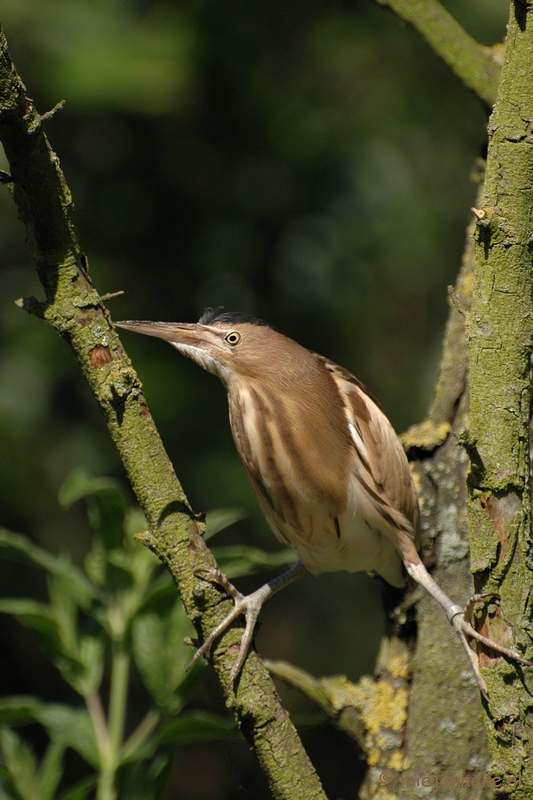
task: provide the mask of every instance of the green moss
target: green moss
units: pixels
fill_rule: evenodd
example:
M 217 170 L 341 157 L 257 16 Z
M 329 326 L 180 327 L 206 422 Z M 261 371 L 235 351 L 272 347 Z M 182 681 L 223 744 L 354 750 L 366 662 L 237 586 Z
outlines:
M 531 391 L 530 378 L 530 347 L 533 318 L 533 271 L 529 241 L 532 217 L 533 154 L 531 128 L 533 116 L 533 10 L 513 5 L 508 30 L 507 48 L 496 105 L 489 126 L 490 135 L 484 194 L 476 231 L 476 260 L 472 305 L 467 325 L 470 354 L 470 433 L 472 466 L 469 476 L 469 524 L 472 558 L 477 590 L 497 592 L 501 598 L 484 620 L 489 637 L 529 647 L 530 597 L 533 576 L 526 557 L 531 528 L 531 493 L 528 456 Z M 495 776 L 519 776 L 524 788 L 533 786 L 533 765 L 531 742 L 527 732 L 533 705 L 514 664 L 489 660 L 484 672 L 492 702 L 485 720 Z M 514 798 L 529 796 L 517 787 L 508 795 Z

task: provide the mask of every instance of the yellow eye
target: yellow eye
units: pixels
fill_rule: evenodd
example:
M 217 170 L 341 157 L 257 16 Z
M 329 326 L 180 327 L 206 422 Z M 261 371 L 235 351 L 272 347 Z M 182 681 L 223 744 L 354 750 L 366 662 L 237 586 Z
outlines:
M 224 337 L 226 342 L 230 345 L 233 346 L 237 345 L 241 339 L 241 334 L 237 331 L 231 331 Z

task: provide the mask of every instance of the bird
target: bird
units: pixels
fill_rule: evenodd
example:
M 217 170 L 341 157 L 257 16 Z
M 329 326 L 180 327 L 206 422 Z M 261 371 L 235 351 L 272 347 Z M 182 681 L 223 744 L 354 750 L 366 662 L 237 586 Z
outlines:
M 229 685 L 237 680 L 252 642 L 257 618 L 265 600 L 307 572 L 364 571 L 378 575 L 394 587 L 404 587 L 407 573 L 443 607 L 467 654 L 477 685 L 488 700 L 487 686 L 469 640 L 473 639 L 522 665 L 533 666 L 526 658 L 480 634 L 471 624 L 463 608 L 448 597 L 429 574 L 419 555 L 419 504 L 409 464 L 402 445 L 377 399 L 347 370 L 323 356 L 309 350 L 261 319 L 239 312 L 226 312 L 219 307 L 206 309 L 197 324 L 132 320 L 114 322 L 116 327 L 162 339 L 222 381 L 227 391 L 230 423 L 234 442 L 258 504 L 277 539 L 295 549 L 299 558 L 291 568 L 248 595 L 242 595 L 218 569 L 203 571 L 202 577 L 223 587 L 233 600 L 233 609 L 198 648 L 191 664 L 207 653 L 217 638 L 241 614 L 245 619 L 245 628 L 237 657 L 231 671 Z

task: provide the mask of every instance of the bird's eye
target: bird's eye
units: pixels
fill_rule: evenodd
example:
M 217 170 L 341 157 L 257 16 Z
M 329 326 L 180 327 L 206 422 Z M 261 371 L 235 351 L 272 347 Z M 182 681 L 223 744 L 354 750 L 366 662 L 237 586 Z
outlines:
M 230 345 L 233 346 L 237 345 L 240 341 L 241 339 L 241 335 L 239 332 L 235 331 L 231 331 L 224 337 L 226 342 Z

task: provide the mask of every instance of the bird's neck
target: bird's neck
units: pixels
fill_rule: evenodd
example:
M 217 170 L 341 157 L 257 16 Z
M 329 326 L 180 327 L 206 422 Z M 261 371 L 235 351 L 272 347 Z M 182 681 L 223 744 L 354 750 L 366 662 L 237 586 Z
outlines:
M 299 370 L 296 365 L 292 371 L 279 371 L 267 380 L 233 380 L 228 389 L 231 426 L 236 446 L 249 474 L 259 475 L 263 485 L 275 485 L 283 465 L 285 473 L 292 475 L 300 493 L 316 497 L 328 498 L 334 508 L 344 508 L 346 501 L 345 491 L 346 477 L 351 461 L 351 440 L 340 397 L 331 377 L 317 360 L 312 370 Z

